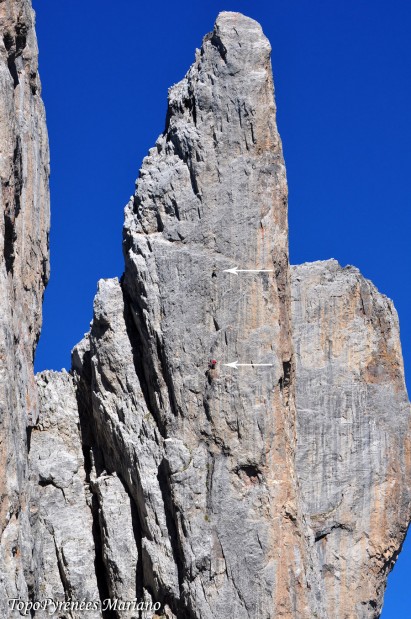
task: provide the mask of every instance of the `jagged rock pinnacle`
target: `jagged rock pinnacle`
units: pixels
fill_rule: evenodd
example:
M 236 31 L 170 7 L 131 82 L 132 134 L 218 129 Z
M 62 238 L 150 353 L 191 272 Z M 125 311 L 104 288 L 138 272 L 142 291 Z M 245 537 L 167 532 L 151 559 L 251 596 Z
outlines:
M 2 307 L 1 354 L 5 369 L 0 373 L 1 436 L 0 587 L 2 617 L 15 617 L 7 598 L 31 601 L 48 598 L 56 604 L 93 602 L 88 617 L 104 617 L 104 600 L 137 601 L 145 606 L 111 608 L 112 617 L 180 619 L 348 619 L 377 619 L 387 576 L 401 546 L 410 518 L 410 408 L 404 382 L 397 318 L 392 304 L 353 268 L 342 269 L 334 260 L 293 267 L 291 278 L 288 257 L 287 188 L 281 142 L 277 129 L 269 44 L 258 23 L 238 13 L 221 12 L 184 79 L 170 88 L 165 129 L 142 163 L 134 195 L 126 207 L 123 240 L 125 271 L 122 279 L 100 279 L 90 331 L 73 351 L 71 373 L 44 372 L 33 379 L 32 354 L 40 328 L 40 301 L 48 275 L 48 151 L 38 79 L 32 14 L 27 0 L 0 3 L 2 105 L 8 122 L 0 121 L 2 204 L 4 212 L 0 282 Z M 21 124 L 15 106 L 16 92 L 25 103 L 26 123 Z M 84 617 L 83 608 L 70 609 L 72 618 Z

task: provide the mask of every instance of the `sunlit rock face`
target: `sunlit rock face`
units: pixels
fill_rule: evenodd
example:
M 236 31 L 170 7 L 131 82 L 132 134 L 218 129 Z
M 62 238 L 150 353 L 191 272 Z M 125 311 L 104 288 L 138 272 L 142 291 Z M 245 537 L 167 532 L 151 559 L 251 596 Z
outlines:
M 287 180 L 277 127 L 269 44 L 258 23 L 237 13 L 221 13 L 184 79 L 170 89 L 165 130 L 142 163 L 134 194 L 126 208 L 123 241 L 125 268 L 123 278 L 99 280 L 90 331 L 73 350 L 71 372 L 33 374 L 32 357 L 40 326 L 42 293 L 48 277 L 48 151 L 36 64 L 36 50 L 31 10 L 26 2 L 0 2 L 0 17 L 3 30 L 0 138 L 3 213 L 1 280 L 2 324 L 0 389 L 2 462 L 0 572 L 1 617 L 18 617 L 6 599 L 92 602 L 89 617 L 195 619 L 374 619 L 379 616 L 387 574 L 395 560 L 409 522 L 410 504 L 409 404 L 405 388 L 396 314 L 392 304 L 353 268 L 329 261 L 288 268 Z M 66 616 L 84 617 L 84 609 L 73 607 Z M 122 602 L 107 613 L 107 599 Z M 252 272 L 236 274 L 227 270 L 237 266 Z M 34 613 L 41 619 L 50 609 Z
M 226 613 L 238 617 L 274 616 L 290 612 L 312 618 L 311 594 L 306 586 L 310 566 L 296 490 L 294 464 L 294 413 L 287 219 L 287 189 L 281 144 L 276 125 L 269 43 L 256 22 L 237 13 L 221 13 L 183 81 L 170 89 L 166 128 L 143 162 L 134 196 L 127 207 L 124 233 L 125 271 L 123 290 L 133 322 L 130 327 L 137 355 L 142 355 L 140 376 L 146 395 L 146 405 L 164 442 L 164 456 L 159 471 L 160 488 L 169 514 L 168 534 L 177 570 L 178 588 L 172 589 L 176 613 L 212 618 Z M 223 271 L 240 263 L 243 268 L 272 269 L 268 275 L 239 277 Z M 233 370 L 222 364 L 236 360 L 273 364 L 256 370 Z M 207 370 L 210 357 L 217 360 L 216 369 Z
M 257 22 L 235 13 L 221 13 L 211 34 L 206 36 L 185 79 L 170 90 L 166 129 L 142 164 L 135 195 L 127 206 L 124 232 L 125 274 L 122 280 L 102 280 L 94 303 L 94 319 L 90 333 L 88 354 L 90 394 L 88 413 L 92 415 L 95 441 L 106 471 L 118 473 L 132 499 L 137 518 L 136 537 L 142 560 L 137 582 L 141 592 L 147 591 L 178 617 L 252 617 L 291 613 L 310 618 L 317 608 L 312 570 L 309 545 L 298 500 L 294 464 L 294 413 L 287 218 L 287 190 L 281 145 L 276 126 L 269 44 Z M 244 266 L 270 269 L 269 276 L 239 278 L 223 271 L 240 262 Z M 234 371 L 222 364 L 238 359 L 271 364 L 258 371 Z M 77 369 L 82 375 L 81 351 L 75 351 Z M 216 368 L 209 369 L 209 358 L 217 359 Z
M 41 89 L 37 68 L 37 47 L 31 3 L 26 0 L 0 1 L 0 207 L 2 214 L 0 221 L 0 464 L 0 614 L 5 617 L 8 610 L 7 599 L 13 597 L 28 598 L 34 587 L 36 561 L 32 554 L 32 539 L 30 530 L 29 495 L 27 464 L 28 441 L 27 436 L 30 426 L 36 423 L 38 413 L 36 389 L 33 372 L 33 355 L 40 331 L 42 310 L 42 298 L 48 275 L 49 195 L 48 191 L 49 161 L 48 142 L 44 109 L 40 94 Z
M 396 559 L 410 520 L 410 476 L 411 472 L 410 427 L 410 407 L 405 385 L 397 314 L 392 302 L 381 293 L 353 267 L 343 268 L 334 260 L 306 264 L 292 268 L 292 310 L 296 365 L 297 434 L 298 438 L 297 467 L 304 509 L 315 536 L 327 616 L 368 618 L 380 615 L 387 575 Z
M 38 596 L 42 599 L 52 599 L 57 604 L 64 604 L 68 598 L 98 600 L 99 594 L 95 565 L 95 548 L 93 532 L 92 497 L 89 484 L 90 480 L 83 454 L 75 380 L 66 372 L 48 372 L 37 375 L 37 381 L 40 409 L 39 420 L 31 435 L 30 460 L 30 481 L 37 501 L 32 503 L 32 529 L 35 542 L 35 554 L 37 558 L 37 582 Z M 102 616 L 100 612 L 92 609 L 86 614 L 93 619 Z

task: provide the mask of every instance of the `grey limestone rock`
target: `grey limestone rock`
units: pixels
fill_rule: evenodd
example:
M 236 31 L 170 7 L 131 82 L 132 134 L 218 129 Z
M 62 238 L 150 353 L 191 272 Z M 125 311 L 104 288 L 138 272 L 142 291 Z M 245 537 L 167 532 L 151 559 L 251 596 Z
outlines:
M 135 530 L 139 529 L 139 543 L 141 547 L 141 560 L 149 579 L 142 581 L 142 575 L 138 573 L 140 592 L 146 585 L 154 592 L 156 599 L 175 595 L 178 588 L 178 576 L 167 526 L 167 518 L 158 472 L 162 461 L 162 439 L 152 415 L 145 402 L 145 397 L 138 378 L 139 371 L 138 352 L 133 347 L 133 343 L 129 336 L 122 291 L 118 280 L 100 280 L 94 307 L 94 318 L 90 336 L 91 391 L 92 395 L 91 403 L 97 448 L 104 463 L 98 468 L 97 473 L 102 469 L 118 472 L 132 498 L 132 504 L 138 511 L 138 521 L 135 525 Z
M 379 618 L 387 576 L 396 559 L 409 524 L 411 515 L 411 447 L 410 406 L 405 385 L 397 314 L 391 301 L 383 295 L 353 267 L 341 268 L 335 260 L 305 264 L 292 268 L 292 313 L 296 361 L 297 445 L 297 466 L 304 509 L 315 535 L 327 617 Z
M 376 619 L 380 613 L 386 577 L 397 557 L 410 520 L 410 407 L 405 387 L 397 318 L 393 305 L 352 267 L 342 269 L 334 260 L 288 268 L 287 179 L 277 127 L 269 44 L 258 23 L 237 13 L 221 13 L 184 79 L 170 89 L 165 130 L 142 163 L 134 194 L 126 208 L 123 241 L 125 268 L 123 278 L 99 280 L 90 331 L 72 352 L 72 372 L 33 374 L 32 360 L 41 322 L 41 298 L 48 276 L 48 148 L 37 71 L 37 53 L 31 8 L 27 0 L 0 1 L 0 107 L 0 171 L 4 219 L 1 224 L 0 299 L 1 508 L 0 579 L 1 616 L 12 617 L 6 599 L 70 601 L 92 600 L 101 604 L 86 616 L 103 617 L 103 600 L 139 601 L 146 609 L 113 609 L 109 617 L 135 619 Z M 61 619 L 83 617 L 85 611 L 73 609 L 56 613 Z M 238 275 L 226 271 L 234 266 L 268 271 Z M 237 360 L 249 367 L 224 365 Z
M 106 475 L 102 474 L 92 485 L 98 499 L 98 506 L 100 524 L 102 555 L 106 570 L 108 589 L 111 598 L 124 601 L 133 600 L 137 593 L 136 589 L 138 562 L 138 549 L 136 543 L 136 535 L 134 531 L 133 517 L 135 508 L 131 499 L 117 475 Z M 130 619 L 136 616 L 134 612 L 123 611 L 119 616 Z
M 33 372 L 33 355 L 40 331 L 42 310 L 42 296 L 48 277 L 48 259 L 49 197 L 48 190 L 49 164 L 48 142 L 37 62 L 37 44 L 34 29 L 34 18 L 29 0 L 0 1 L 0 207 L 2 214 L 0 221 L 0 465 L 0 614 L 5 617 L 8 611 L 7 599 L 21 596 L 26 600 L 32 592 L 36 562 L 33 556 L 28 507 L 27 428 L 35 422 L 38 414 L 36 390 Z
M 34 490 L 31 505 L 33 528 L 38 564 L 36 588 L 38 599 L 52 598 L 56 603 L 63 603 L 70 599 L 77 600 L 100 600 L 95 570 L 95 552 L 91 498 L 83 454 L 75 383 L 71 375 L 65 372 L 45 372 L 37 376 L 40 405 L 39 419 L 31 434 L 30 462 L 31 486 Z M 74 619 L 84 617 L 83 612 L 74 611 L 68 615 Z M 86 614 L 92 618 L 101 617 L 100 611 L 91 610 Z
M 170 89 L 166 128 L 143 162 L 134 196 L 126 209 L 124 235 L 125 269 L 124 284 L 125 298 L 134 321 L 132 328 L 142 362 L 141 379 L 145 385 L 146 404 L 167 447 L 160 471 L 180 585 L 171 604 L 178 616 L 212 618 L 227 615 L 238 617 L 314 616 L 316 601 L 306 585 L 309 574 L 308 546 L 299 509 L 294 468 L 294 409 L 288 261 L 287 190 L 281 143 L 276 126 L 269 44 L 257 22 L 236 13 L 220 13 L 213 32 L 206 36 L 186 77 Z M 239 278 L 223 270 L 234 266 L 273 269 L 273 276 Z M 271 367 L 236 371 L 222 365 L 237 359 L 247 363 L 272 363 Z M 217 359 L 217 369 L 208 369 L 209 358 Z

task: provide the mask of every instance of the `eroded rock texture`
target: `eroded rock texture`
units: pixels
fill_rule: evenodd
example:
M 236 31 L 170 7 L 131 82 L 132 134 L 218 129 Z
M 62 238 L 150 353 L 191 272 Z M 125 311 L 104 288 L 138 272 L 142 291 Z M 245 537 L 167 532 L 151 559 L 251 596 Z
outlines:
M 40 94 L 40 83 L 37 71 L 37 49 L 31 5 L 27 0 L 0 1 L 0 208 L 2 214 L 0 220 L 0 423 L 0 536 L 0 615 L 7 616 L 7 598 L 21 596 L 28 600 L 33 584 L 32 540 L 30 531 L 28 505 L 29 489 L 27 483 L 27 429 L 37 418 L 37 401 L 33 370 L 33 356 L 41 325 L 42 297 L 48 274 L 49 198 L 48 194 L 49 154 L 44 110 Z
M 287 191 L 281 145 L 276 126 L 269 44 L 257 23 L 238 14 L 221 13 L 213 32 L 206 37 L 186 78 L 170 90 L 166 130 L 142 164 L 135 195 L 127 207 L 124 235 L 126 270 L 121 284 L 115 280 L 100 281 L 90 338 L 90 392 L 96 443 L 106 469 L 119 474 L 136 507 L 138 545 L 141 549 L 140 591 L 146 589 L 178 617 L 218 617 L 313 616 L 317 606 L 313 589 L 307 589 L 311 566 L 296 490 L 294 466 L 294 403 L 292 395 L 290 308 L 288 276 Z M 273 276 L 238 278 L 222 271 L 240 262 L 245 266 L 273 269 Z M 271 363 L 272 367 L 238 373 L 221 365 L 234 359 Z M 210 357 L 218 359 L 217 369 L 207 369 Z
M 35 492 L 36 502 L 32 504 L 33 535 L 35 540 L 35 554 L 38 559 L 36 590 L 40 599 L 52 598 L 57 604 L 71 598 L 79 600 L 99 600 L 99 594 L 96 576 L 91 499 L 82 448 L 75 382 L 68 373 L 44 372 L 37 377 L 40 406 L 39 420 L 32 432 L 30 454 L 31 485 Z M 100 618 L 100 612 L 91 611 L 86 615 Z
M 374 619 L 379 616 L 386 577 L 396 557 L 410 520 L 410 410 L 404 383 L 397 317 L 391 303 L 353 268 L 342 269 L 335 261 L 293 267 L 291 284 L 288 260 L 287 189 L 280 137 L 277 132 L 269 44 L 257 22 L 236 13 L 221 13 L 184 79 L 170 89 L 166 128 L 143 162 L 134 194 L 126 208 L 124 234 L 125 273 L 121 279 L 99 280 L 91 330 L 73 350 L 71 373 L 42 372 L 34 383 L 32 357 L 40 326 L 42 292 L 47 279 L 48 158 L 43 109 L 39 98 L 35 43 L 29 5 L 20 1 L 0 3 L 3 32 L 1 104 L 8 122 L 1 121 L 3 228 L 2 294 L 1 455 L 3 469 L 1 499 L 0 591 L 2 616 L 20 616 L 7 610 L 7 598 L 65 601 L 137 600 L 160 607 L 157 612 L 119 608 L 103 613 L 101 606 L 87 612 L 90 617 L 194 619 Z M 235 266 L 269 271 L 238 276 L 224 270 Z M 236 361 L 270 366 L 233 368 L 223 364 Z M 85 611 L 72 609 L 55 615 L 78 619 Z
M 168 513 L 168 530 L 178 579 L 169 591 L 177 616 L 215 617 L 225 613 L 238 617 L 279 616 L 294 613 L 311 618 L 313 611 L 306 586 L 306 549 L 297 500 L 293 460 L 294 440 L 294 404 L 290 393 L 292 389 L 287 232 L 287 190 L 281 145 L 276 126 L 269 44 L 257 23 L 236 13 L 222 13 L 203 45 L 185 79 L 170 90 L 166 129 L 142 164 L 135 196 L 127 207 L 124 237 L 126 268 L 123 288 L 134 323 L 131 328 L 142 367 L 141 378 L 148 408 L 166 448 L 159 472 L 163 502 Z M 222 271 L 239 263 L 244 267 L 273 269 L 272 277 L 237 277 Z M 236 360 L 272 363 L 272 367 L 253 371 L 232 372 L 221 363 Z M 211 356 L 218 360 L 217 370 L 206 370 Z M 163 585 L 158 574 L 159 595 Z
M 268 45 L 256 23 L 236 14 L 220 15 L 213 33 L 206 37 L 186 78 L 170 90 L 166 129 L 143 163 L 135 194 L 126 209 L 124 236 L 126 271 L 122 280 L 100 280 L 90 335 L 74 350 L 74 367 L 81 377 L 84 418 L 91 415 L 91 452 L 98 480 L 112 474 L 126 491 L 134 536 L 133 547 L 139 596 L 147 592 L 177 617 L 335 617 L 375 617 L 379 614 L 385 581 L 409 522 L 408 441 L 409 407 L 404 382 L 397 323 L 392 305 L 354 270 L 343 270 L 334 262 L 294 268 L 293 308 L 294 340 L 298 363 L 293 369 L 288 273 L 285 172 L 276 128 Z M 273 268 L 273 275 L 240 277 L 224 273 L 226 267 Z M 233 371 L 222 364 L 234 360 L 273 363 L 272 368 Z M 298 397 L 297 460 L 300 488 L 295 483 L 294 391 Z M 402 456 L 391 464 L 386 449 Z M 219 360 L 215 369 L 207 369 L 210 357 Z M 395 417 L 400 427 L 393 429 L 386 421 Z
M 324 599 L 328 617 L 359 618 L 379 617 L 386 578 L 396 559 L 410 520 L 411 487 L 410 407 L 405 386 L 397 315 L 392 302 L 383 295 L 353 267 L 341 268 L 335 260 L 301 265 L 292 269 L 292 301 L 297 384 L 298 437 L 297 464 L 304 510 L 315 535 Z

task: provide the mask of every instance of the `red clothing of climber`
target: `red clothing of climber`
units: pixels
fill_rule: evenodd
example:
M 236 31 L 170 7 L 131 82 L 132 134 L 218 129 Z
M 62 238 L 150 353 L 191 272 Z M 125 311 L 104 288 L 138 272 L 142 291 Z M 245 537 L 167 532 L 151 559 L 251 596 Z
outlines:
M 217 362 L 217 360 L 213 359 L 212 358 L 209 362 L 209 368 L 211 369 L 215 369 Z

